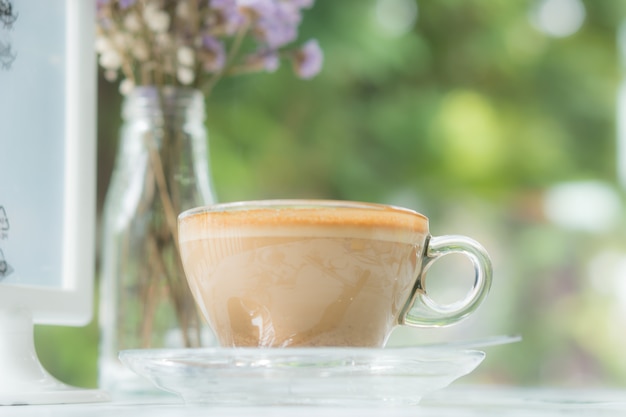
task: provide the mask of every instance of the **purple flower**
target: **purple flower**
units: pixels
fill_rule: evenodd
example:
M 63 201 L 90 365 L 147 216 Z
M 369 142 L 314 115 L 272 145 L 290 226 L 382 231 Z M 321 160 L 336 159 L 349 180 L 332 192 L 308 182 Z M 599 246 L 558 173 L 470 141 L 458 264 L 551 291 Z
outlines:
M 293 62 L 294 70 L 299 77 L 303 79 L 310 79 L 319 73 L 322 67 L 323 61 L 323 53 L 317 41 L 313 39 L 306 42 L 300 50 L 296 51 Z
M 211 0 L 209 4 L 213 10 L 217 13 L 218 24 L 222 27 L 224 31 L 227 35 L 231 35 L 237 32 L 237 31 L 246 21 L 245 17 L 240 12 L 238 4 L 238 0 Z
M 274 72 L 278 69 L 280 64 L 280 60 L 278 55 L 275 51 L 271 51 L 271 52 L 264 55 L 263 57 L 263 61 L 264 67 L 267 72 Z
M 269 49 L 273 50 L 278 49 L 294 41 L 297 37 L 297 30 L 302 19 L 301 8 L 312 7 L 314 0 L 236 0 L 241 11 L 251 19 L 252 26 L 252 30 L 259 42 L 266 44 Z
M 260 42 L 266 43 L 270 49 L 277 49 L 295 40 L 297 36 L 297 28 L 301 21 L 301 16 L 299 8 L 292 3 L 280 0 L 240 0 L 242 7 L 247 8 L 253 12 L 254 16 L 254 32 Z
M 136 3 L 136 0 L 119 0 L 119 5 L 122 10 L 126 9 L 130 7 Z
M 98 25 L 105 30 L 109 30 L 112 25 L 111 17 L 110 16 L 111 0 L 96 0 L 96 17 Z
M 313 6 L 314 2 L 314 0 L 292 0 L 292 2 L 296 7 L 303 8 L 310 8 Z
M 275 22 L 270 20 L 259 22 L 257 27 L 260 40 L 264 42 L 272 49 L 277 49 L 294 41 L 297 37 L 297 29 L 290 25 L 286 25 L 281 22 Z
M 208 0 L 208 3 L 210 7 L 215 8 L 222 8 L 220 9 L 228 8 L 237 7 L 237 0 Z
M 303 8 L 310 8 L 314 4 L 314 0 L 235 0 L 239 6 L 244 7 L 256 8 L 261 9 L 265 7 L 273 7 L 277 4 L 281 4 L 286 5 L 290 7 Z
M 243 8 L 248 8 L 256 11 L 257 12 L 262 14 L 265 11 L 270 10 L 273 6 L 275 0 L 236 0 L 237 6 Z
M 246 61 L 246 67 L 252 70 L 264 70 L 268 72 L 275 72 L 279 68 L 280 62 L 279 56 L 277 51 L 271 50 L 261 50 L 249 56 Z
M 128 79 L 134 79 L 134 73 L 142 75 L 137 79 L 138 85 L 150 81 L 155 62 L 161 65 L 163 73 L 183 84 L 195 82 L 203 75 L 229 75 L 260 71 L 275 72 L 279 67 L 283 56 L 290 58 L 297 74 L 303 78 L 311 78 L 320 71 L 323 59 L 321 50 L 315 41 L 308 42 L 301 48 L 285 48 L 297 39 L 303 11 L 313 5 L 314 0 L 199 0 L 195 1 L 157 0 L 94 0 L 97 8 L 97 21 L 100 37 L 119 46 L 120 50 L 117 56 L 106 48 L 98 50 L 100 64 L 106 72 L 107 79 L 115 79 L 120 71 Z M 137 25 L 136 19 L 142 19 L 149 30 L 143 31 Z M 195 12 L 199 18 L 197 24 L 187 24 Z M 146 46 L 152 43 L 158 47 L 153 51 Z
M 222 70 L 226 62 L 226 54 L 223 44 L 215 38 L 209 35 L 204 35 L 202 38 L 202 46 L 203 52 L 200 56 L 204 70 L 208 72 L 217 72 Z

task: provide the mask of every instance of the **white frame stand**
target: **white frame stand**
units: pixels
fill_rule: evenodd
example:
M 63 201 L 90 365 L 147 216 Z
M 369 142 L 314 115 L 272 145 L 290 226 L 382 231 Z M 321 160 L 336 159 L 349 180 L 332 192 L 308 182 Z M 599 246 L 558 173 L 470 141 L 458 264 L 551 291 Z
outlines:
M 0 406 L 13 405 L 55 404 L 72 403 L 100 402 L 109 401 L 109 396 L 106 392 L 99 390 L 77 388 L 62 383 L 49 374 L 41 364 L 36 353 L 34 343 L 34 325 L 31 313 L 26 309 L 10 309 L 0 308 Z

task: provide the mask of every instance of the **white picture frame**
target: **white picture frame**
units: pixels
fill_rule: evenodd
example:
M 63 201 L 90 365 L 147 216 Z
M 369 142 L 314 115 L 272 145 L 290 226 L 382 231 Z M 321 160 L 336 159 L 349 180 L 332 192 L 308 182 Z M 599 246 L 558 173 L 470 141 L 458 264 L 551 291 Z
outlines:
M 21 8 L 43 6 L 62 10 L 65 27 L 64 44 L 58 47 L 65 52 L 60 65 L 65 78 L 64 89 L 65 100 L 58 109 L 54 103 L 48 103 L 49 110 L 62 114 L 65 132 L 62 155 L 62 184 L 53 185 L 61 190 L 60 201 L 55 203 L 51 214 L 43 207 L 36 207 L 27 196 L 36 196 L 50 184 L 41 184 L 40 188 L 24 180 L 21 186 L 22 176 L 0 170 L 0 230 L 0 248 L 5 276 L 0 276 L 0 309 L 16 309 L 30 311 L 35 324 L 84 325 L 92 319 L 93 289 L 95 272 L 96 172 L 96 77 L 94 45 L 95 17 L 95 2 L 79 0 L 0 0 L 4 6 L 11 5 L 15 14 L 10 28 L 4 27 L 4 50 L 11 53 L 10 68 L 0 68 L 0 87 L 4 74 L 7 81 L 9 71 L 32 71 L 31 78 L 44 75 L 36 69 L 19 65 L 27 60 L 30 51 L 21 50 L 16 39 L 24 28 L 17 28 L 29 20 Z M 21 270 L 11 263 L 10 253 L 24 255 L 29 248 L 24 239 L 40 244 L 42 238 L 58 253 L 60 266 L 47 271 L 44 264 L 37 271 L 59 275 L 51 278 L 52 284 L 42 285 L 33 272 L 27 272 L 14 279 Z M 6 113 L 6 104 L 5 112 L 0 114 L 0 165 L 12 163 L 16 167 L 16 159 L 24 157 L 23 151 L 17 151 L 21 138 L 2 136 L 2 124 L 10 122 L 17 114 Z M 25 226 L 26 221 L 17 214 L 21 202 L 37 216 L 52 216 L 45 220 L 62 232 L 49 236 L 44 229 L 34 233 Z M 41 27 L 27 27 L 45 41 L 47 34 Z M 9 49 L 6 44 L 13 38 L 17 47 Z M 31 151 L 36 156 L 38 151 L 35 146 Z M 35 115 L 31 123 L 39 123 Z M 20 245 L 11 243 L 21 239 Z M 4 25 L 0 20 L 0 31 Z

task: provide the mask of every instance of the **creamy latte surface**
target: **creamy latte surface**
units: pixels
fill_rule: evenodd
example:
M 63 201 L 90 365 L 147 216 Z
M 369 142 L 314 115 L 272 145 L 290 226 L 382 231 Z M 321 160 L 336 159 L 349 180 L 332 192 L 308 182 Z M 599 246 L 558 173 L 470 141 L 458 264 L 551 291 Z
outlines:
M 271 347 L 322 346 L 349 346 L 378 347 L 383 346 L 402 309 L 410 297 L 417 273 L 421 268 L 421 256 L 428 231 L 428 219 L 414 212 L 388 209 L 377 210 L 353 208 L 302 207 L 288 210 L 269 208 L 195 213 L 180 219 L 179 234 L 181 256 L 190 287 L 203 313 L 223 346 Z

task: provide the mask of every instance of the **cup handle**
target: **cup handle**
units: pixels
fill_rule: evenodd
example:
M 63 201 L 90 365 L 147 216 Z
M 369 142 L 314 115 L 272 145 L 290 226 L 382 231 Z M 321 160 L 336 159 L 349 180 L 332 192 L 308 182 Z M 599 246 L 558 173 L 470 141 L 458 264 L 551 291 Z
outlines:
M 422 327 L 446 326 L 457 322 L 467 317 L 479 306 L 486 296 L 490 288 L 492 279 L 492 266 L 491 261 L 486 251 L 479 243 L 468 237 L 455 235 L 435 237 L 428 236 L 425 244 L 423 262 L 410 298 L 401 313 L 399 319 L 399 324 Z M 473 264 L 475 275 L 473 286 L 465 298 L 454 303 L 443 305 L 436 302 L 427 294 L 425 285 L 428 271 L 434 262 L 447 254 L 459 253 L 468 257 Z

